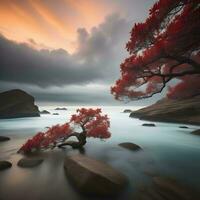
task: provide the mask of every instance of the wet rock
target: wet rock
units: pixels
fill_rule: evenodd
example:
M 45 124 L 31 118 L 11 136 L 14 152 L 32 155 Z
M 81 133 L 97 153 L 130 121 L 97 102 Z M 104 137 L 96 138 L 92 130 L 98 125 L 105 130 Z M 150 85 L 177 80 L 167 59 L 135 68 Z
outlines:
M 44 110 L 39 113 L 41 114 L 50 114 L 50 112 L 46 110 Z
M 191 189 L 185 186 L 184 186 L 180 183 L 173 179 L 160 177 L 154 177 L 153 179 L 154 185 L 158 187 L 159 191 L 163 193 L 163 196 L 167 196 L 166 197 L 170 195 L 174 197 L 170 199 L 173 199 L 190 200 L 195 200 L 197 195 L 196 193 L 195 195 L 194 191 L 191 191 Z
M 142 124 L 142 126 L 154 127 L 157 126 L 153 123 L 146 123 Z
M 179 128 L 182 128 L 187 129 L 189 127 L 185 126 L 179 126 Z
M 139 150 L 142 148 L 138 145 L 133 143 L 127 142 L 123 143 L 121 143 L 118 145 L 122 147 L 133 151 Z
M 160 177 L 154 177 L 153 180 L 153 184 L 145 186 L 140 187 L 137 196 L 136 200 L 195 200 L 199 199 L 200 196 L 196 192 L 185 186 L 173 179 L 159 176 Z
M 121 191 L 122 191 L 125 186 L 127 182 L 127 178 L 121 173 L 107 164 L 105 163 L 86 156 L 80 155 L 73 155 L 75 156 L 66 157 L 65 161 L 64 162 L 64 167 L 67 176 L 77 189 L 83 193 L 89 195 L 102 196 L 106 196 L 115 195 Z
M 127 113 L 131 113 L 133 111 L 129 109 L 126 109 L 122 112 Z
M 34 159 L 26 158 L 22 158 L 22 159 L 18 161 L 17 165 L 24 168 L 29 168 L 34 167 L 40 165 L 43 161 L 43 159 L 39 158 L 32 158 Z
M 0 136 L 0 142 L 2 142 L 10 140 L 10 138 L 5 136 Z
M 0 161 L 0 170 L 4 170 L 12 167 L 12 163 L 11 163 L 8 161 Z
M 191 134 L 198 135 L 200 135 L 200 129 L 194 131 L 192 131 Z

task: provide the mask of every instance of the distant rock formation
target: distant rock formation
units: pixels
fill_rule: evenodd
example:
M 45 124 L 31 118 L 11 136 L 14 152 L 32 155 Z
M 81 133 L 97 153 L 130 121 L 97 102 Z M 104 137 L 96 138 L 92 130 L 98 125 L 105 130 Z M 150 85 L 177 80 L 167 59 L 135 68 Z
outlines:
M 126 109 L 122 112 L 127 113 L 131 113 L 133 111 L 129 109 Z
M 41 111 L 40 110 L 40 114 L 51 114 L 49 111 L 45 110 Z
M 17 89 L 13 90 L 12 90 L 0 93 L 0 117 L 1 119 L 6 118 L 10 118 L 29 117 L 35 117 L 40 116 L 38 108 L 35 104 L 34 106 L 34 97 L 28 94 L 24 91 Z
M 54 110 L 67 110 L 67 108 L 63 107 L 59 108 L 59 107 Z
M 150 106 L 141 109 L 136 111 L 133 111 L 130 115 L 130 117 L 138 118 L 144 120 L 154 121 L 167 122 L 181 123 L 192 124 L 200 125 L 200 96 L 198 96 L 188 99 L 177 100 L 163 99 Z

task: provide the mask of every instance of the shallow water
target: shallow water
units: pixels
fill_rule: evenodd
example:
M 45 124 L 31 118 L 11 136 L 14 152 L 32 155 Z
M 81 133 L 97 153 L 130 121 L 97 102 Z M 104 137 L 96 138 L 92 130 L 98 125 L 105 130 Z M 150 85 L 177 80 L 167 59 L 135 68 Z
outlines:
M 111 122 L 111 126 L 110 130 L 112 134 L 111 138 L 105 141 L 99 139 L 89 138 L 85 148 L 85 154 L 108 163 L 122 172 L 129 178 L 129 185 L 123 194 L 118 199 L 132 199 L 137 188 L 152 181 L 150 174 L 163 175 L 175 178 L 184 183 L 200 191 L 200 137 L 190 134 L 190 132 L 200 127 L 188 125 L 189 129 L 183 129 L 179 128 L 180 124 L 166 123 L 155 123 L 157 127 L 145 127 L 141 126 L 144 121 L 127 117 L 129 113 L 122 113 L 123 109 L 130 109 L 126 107 L 102 107 L 104 113 L 109 115 Z M 47 127 L 59 123 L 63 123 L 69 119 L 71 114 L 75 112 L 76 107 L 68 107 L 68 111 L 56 111 L 51 107 L 44 107 L 40 110 L 46 109 L 53 113 L 57 112 L 60 115 L 42 115 L 41 117 L 12 119 L 0 120 L 0 134 L 11 137 L 10 141 L 0 143 L 0 160 L 10 160 L 13 164 L 12 168 L 4 171 L 0 171 L 0 200 L 19 199 L 24 199 L 35 200 L 46 199 L 50 200 L 57 199 L 68 199 L 72 200 L 89 199 L 81 195 L 74 189 L 68 181 L 64 173 L 63 166 L 64 157 L 68 155 L 80 153 L 79 151 L 68 148 L 64 150 L 57 149 L 41 153 L 40 156 L 44 157 L 44 162 L 40 165 L 34 168 L 28 169 L 18 168 L 17 161 L 24 156 L 16 153 L 20 146 L 24 143 L 27 138 L 33 135 L 38 131 L 43 131 Z M 142 151 L 134 152 L 122 148 L 117 145 L 122 142 L 132 142 L 140 145 L 143 149 Z

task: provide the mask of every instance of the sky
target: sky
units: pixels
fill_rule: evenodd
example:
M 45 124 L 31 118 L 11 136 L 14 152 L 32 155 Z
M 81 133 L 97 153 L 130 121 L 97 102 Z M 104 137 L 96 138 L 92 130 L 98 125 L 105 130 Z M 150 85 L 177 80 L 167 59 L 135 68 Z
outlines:
M 67 104 L 72 105 L 84 104 L 89 105 L 124 105 L 124 102 L 117 102 L 110 93 L 110 88 L 120 76 L 120 64 L 128 55 L 125 49 L 125 45 L 129 38 L 129 34 L 134 23 L 144 21 L 148 14 L 149 8 L 154 4 L 155 0 L 53 0 L 1 0 L 0 7 L 0 92 L 11 89 L 22 89 L 28 92 L 34 96 L 37 102 L 47 102 Z M 154 98 L 137 102 L 130 102 L 129 105 L 144 105 L 154 102 L 159 96 Z

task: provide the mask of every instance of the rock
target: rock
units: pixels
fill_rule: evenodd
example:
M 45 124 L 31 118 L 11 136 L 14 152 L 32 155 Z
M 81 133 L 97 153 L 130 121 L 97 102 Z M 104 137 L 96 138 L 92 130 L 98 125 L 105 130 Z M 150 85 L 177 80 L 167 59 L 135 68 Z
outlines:
M 129 109 L 126 109 L 122 112 L 127 113 L 131 113 L 133 111 Z
M 75 156 L 66 157 L 64 162 L 64 166 L 66 174 L 69 179 L 74 185 L 78 190 L 85 194 L 89 195 L 102 196 L 106 196 L 115 195 L 124 189 L 125 186 L 127 182 L 127 178 L 121 173 L 107 164 L 103 162 L 81 155 L 73 155 Z
M 40 114 L 50 114 L 50 112 L 46 110 L 42 110 L 44 111 L 40 111 Z
M 27 158 L 23 158 L 19 160 L 17 164 L 19 166 L 25 168 L 29 168 L 37 166 L 43 162 L 43 159 L 39 158 L 32 158 L 34 159 Z
M 53 115 L 59 115 L 59 113 L 53 113 Z
M 133 151 L 139 150 L 142 148 L 138 145 L 133 143 L 127 142 L 123 143 L 121 143 L 118 145 L 122 147 Z
M 34 106 L 34 99 L 32 96 L 25 92 L 21 90 L 15 89 L 17 90 L 12 90 L 0 93 L 0 118 L 10 118 L 29 117 L 35 117 L 40 116 L 38 108 L 35 104 Z
M 142 120 L 156 121 L 165 122 L 169 122 L 180 123 L 191 124 L 200 125 L 200 95 L 195 97 L 181 100 L 180 99 L 174 100 L 169 99 L 165 98 L 161 100 L 160 100 L 154 104 L 130 113 L 130 117 L 138 118 Z
M 136 199 L 141 200 L 195 200 L 199 199 L 200 196 L 196 192 L 192 190 L 188 187 L 184 186 L 180 183 L 173 179 L 164 177 L 154 177 L 153 180 L 153 184 L 139 187 L 139 191 Z
M 0 170 L 4 170 L 12 167 L 12 163 L 11 163 L 8 161 L 0 161 Z
M 0 142 L 2 142 L 10 140 L 10 138 L 5 136 L 0 136 Z
M 67 108 L 63 107 L 59 108 L 59 107 L 54 110 L 67 110 Z
M 191 134 L 198 135 L 200 135 L 200 129 L 194 131 L 192 131 Z
M 154 183 L 165 196 L 170 195 L 174 197 L 173 199 L 190 200 L 194 200 L 197 199 L 193 196 L 195 196 L 194 191 L 191 191 L 189 187 L 184 186 L 175 180 L 174 179 L 159 177 L 154 177 L 153 180 Z
M 183 128 L 187 129 L 189 127 L 185 126 L 179 126 L 179 128 Z
M 142 126 L 154 127 L 157 126 L 153 123 L 146 123 L 142 124 Z

